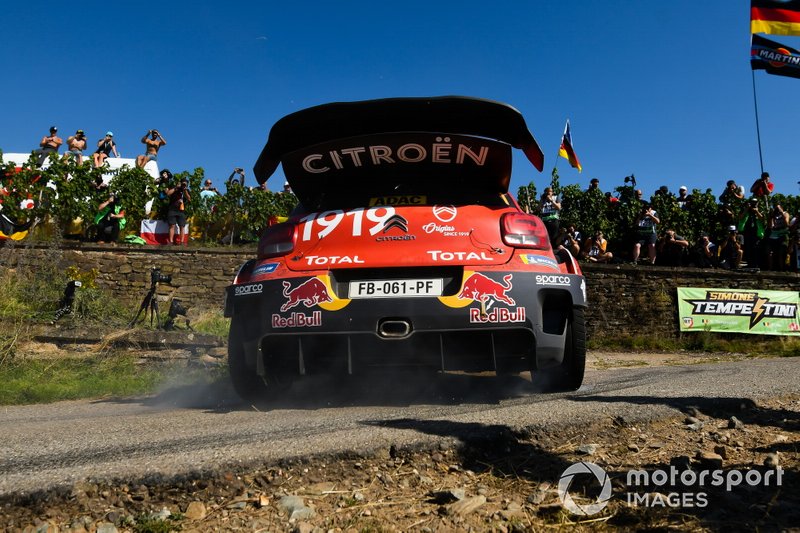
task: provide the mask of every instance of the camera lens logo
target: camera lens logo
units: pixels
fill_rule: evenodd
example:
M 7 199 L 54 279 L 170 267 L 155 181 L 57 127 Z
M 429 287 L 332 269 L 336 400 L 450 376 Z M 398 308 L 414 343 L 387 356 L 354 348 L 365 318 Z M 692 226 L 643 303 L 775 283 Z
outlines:
M 604 509 L 611 497 L 612 489 L 610 479 L 605 471 L 599 466 L 590 462 L 580 462 L 570 466 L 563 472 L 558 485 L 558 492 L 559 498 L 566 509 L 574 514 L 590 516 L 600 512 Z M 569 490 L 574 478 L 578 474 L 593 474 L 601 486 L 601 491 L 594 503 L 581 505 L 575 502 L 569 492 Z

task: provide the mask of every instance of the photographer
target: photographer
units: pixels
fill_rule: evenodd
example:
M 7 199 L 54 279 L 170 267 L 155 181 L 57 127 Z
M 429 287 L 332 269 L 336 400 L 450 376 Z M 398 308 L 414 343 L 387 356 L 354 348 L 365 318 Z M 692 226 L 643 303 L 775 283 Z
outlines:
M 188 236 L 185 231 L 187 223 L 186 208 L 191 199 L 188 187 L 188 180 L 182 179 L 178 183 L 168 185 L 166 193 L 169 201 L 167 215 L 167 222 L 169 226 L 169 242 L 175 245 L 182 244 L 187 245 Z M 177 241 L 174 240 L 177 227 Z
M 97 227 L 97 233 L 95 239 L 96 243 L 116 242 L 119 236 L 120 231 L 124 229 L 126 224 L 125 211 L 122 206 L 115 193 L 111 193 L 106 201 L 102 202 L 98 207 L 98 212 L 95 216 L 94 223 Z
M 145 134 L 141 140 L 142 143 L 146 145 L 146 153 L 142 155 L 137 156 L 136 162 L 137 168 L 144 168 L 149 161 L 157 161 L 157 155 L 160 148 L 167 143 L 158 130 L 152 129 Z
M 689 242 L 683 236 L 679 235 L 673 230 L 669 229 L 664 234 L 658 245 L 658 254 L 659 264 L 667 266 L 683 266 L 688 252 Z
M 203 199 L 212 198 L 216 196 L 221 196 L 221 194 L 216 187 L 213 187 L 213 183 L 210 179 L 206 179 L 205 183 L 200 193 L 200 197 Z
M 776 203 L 770 212 L 767 224 L 769 231 L 766 241 L 769 255 L 768 260 L 768 270 L 783 271 L 787 270 L 788 241 L 790 222 L 790 214 L 784 210 L 781 205 Z
M 236 166 L 226 181 L 226 186 L 228 189 L 231 185 L 236 184 L 242 186 L 244 185 L 245 174 L 244 173 L 244 169 Z
M 744 260 L 747 262 L 747 266 L 751 268 L 757 268 L 760 264 L 760 254 L 766 229 L 766 217 L 759 209 L 758 205 L 759 201 L 755 198 L 751 198 L 747 203 L 739 217 L 738 226 L 738 231 L 743 237 Z
M 637 240 L 634 244 L 632 255 L 632 260 L 635 264 L 640 256 L 642 245 L 647 247 L 649 264 L 655 264 L 656 256 L 656 247 L 657 235 L 656 226 L 660 221 L 656 213 L 648 203 L 644 202 L 642 206 L 635 222 L 637 230 Z
M 743 256 L 743 251 L 741 243 L 741 236 L 739 235 L 735 226 L 729 226 L 727 238 L 720 247 L 719 258 L 719 267 L 726 269 L 739 269 Z
M 539 206 L 541 218 L 547 230 L 551 243 L 555 241 L 560 226 L 559 213 L 561 206 L 554 195 L 551 187 L 546 187 L 541 197 Z
M 716 266 L 717 252 L 717 245 L 711 241 L 709 237 L 706 233 L 702 233 L 695 244 L 692 250 L 692 261 L 697 268 L 712 268 Z

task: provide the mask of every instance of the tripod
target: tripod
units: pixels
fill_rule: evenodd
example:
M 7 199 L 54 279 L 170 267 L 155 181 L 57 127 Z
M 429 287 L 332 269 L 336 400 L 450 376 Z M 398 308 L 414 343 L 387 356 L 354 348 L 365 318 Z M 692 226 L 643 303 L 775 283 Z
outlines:
M 151 280 L 151 284 L 150 288 L 143 299 L 140 305 L 137 313 L 133 320 L 128 324 L 128 328 L 132 328 L 138 321 L 143 311 L 145 312 L 145 316 L 142 316 L 142 321 L 147 316 L 146 313 L 149 308 L 150 315 L 150 325 L 152 328 L 154 316 L 155 318 L 157 328 L 160 329 L 161 327 L 159 316 L 158 303 L 155 295 L 158 282 L 158 280 L 153 277 Z

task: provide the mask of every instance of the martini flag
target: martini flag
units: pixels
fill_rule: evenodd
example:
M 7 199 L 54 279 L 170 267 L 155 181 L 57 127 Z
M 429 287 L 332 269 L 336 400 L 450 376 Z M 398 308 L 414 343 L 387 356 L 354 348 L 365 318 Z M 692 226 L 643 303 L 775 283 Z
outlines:
M 763 33 L 777 35 L 800 35 L 800 0 L 751 0 L 751 33 Z
M 753 35 L 751 50 L 751 66 L 753 70 L 765 70 L 770 74 L 796 78 L 800 78 L 800 52 L 794 49 L 757 35 Z
M 582 168 L 577 156 L 574 151 L 571 136 L 569 120 L 567 120 L 559 152 L 559 156 L 568 160 L 570 165 L 574 168 L 577 168 L 580 173 Z

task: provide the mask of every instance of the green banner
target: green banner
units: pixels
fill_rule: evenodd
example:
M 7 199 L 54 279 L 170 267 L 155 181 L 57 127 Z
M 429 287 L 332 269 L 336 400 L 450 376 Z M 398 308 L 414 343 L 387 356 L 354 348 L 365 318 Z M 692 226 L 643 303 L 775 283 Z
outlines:
M 744 290 L 697 288 L 682 288 L 678 287 L 679 325 L 681 332 L 696 331 L 729 332 L 769 335 L 783 335 L 800 336 L 800 322 L 798 316 L 798 304 L 800 304 L 800 293 L 795 291 Z

